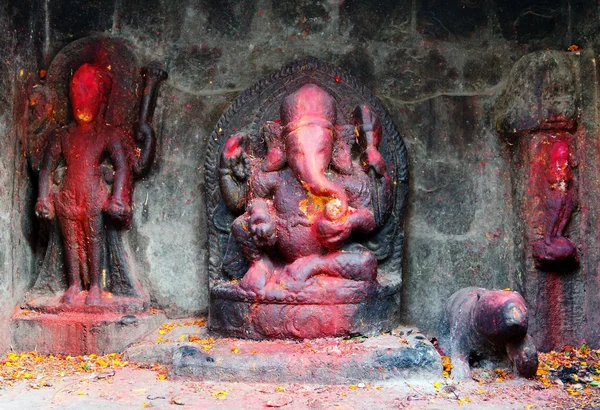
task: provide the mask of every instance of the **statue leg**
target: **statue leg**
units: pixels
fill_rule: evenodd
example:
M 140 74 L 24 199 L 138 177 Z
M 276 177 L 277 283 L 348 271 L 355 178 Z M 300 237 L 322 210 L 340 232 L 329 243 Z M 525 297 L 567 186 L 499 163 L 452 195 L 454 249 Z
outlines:
M 566 225 L 569 221 L 573 208 L 573 201 L 571 192 L 566 192 L 563 203 L 560 209 L 559 220 L 556 230 L 555 235 L 558 236 L 563 236 Z
M 247 260 L 252 263 L 260 258 L 263 250 L 258 247 L 254 239 L 250 229 L 250 219 L 248 213 L 245 213 L 234 220 L 231 232 L 237 244 L 239 249 Z
M 62 298 L 62 302 L 69 304 L 73 302 L 73 298 L 82 290 L 81 275 L 81 268 L 82 260 L 81 249 L 84 236 L 82 227 L 79 221 L 63 217 L 58 219 L 59 225 L 63 239 L 67 280 L 68 288 Z
M 240 287 L 245 290 L 259 294 L 263 293 L 264 288 L 274 269 L 272 262 L 266 253 L 256 245 L 249 227 L 249 219 L 245 213 L 236 219 L 232 227 L 232 233 L 240 250 L 244 256 L 250 263 L 250 267 L 240 282 Z
M 86 304 L 91 305 L 97 305 L 101 303 L 101 270 L 103 258 L 104 246 L 104 224 L 103 217 L 101 214 L 89 218 L 84 226 L 84 231 L 86 238 L 86 243 L 87 258 L 90 286 L 86 300 Z
M 299 291 L 303 289 L 310 278 L 316 275 L 323 275 L 357 281 L 371 282 L 375 280 L 377 275 L 377 261 L 375 256 L 369 251 L 363 248 L 354 252 L 341 251 L 323 255 L 310 255 L 297 260 L 285 268 L 277 281 L 280 286 L 292 291 Z

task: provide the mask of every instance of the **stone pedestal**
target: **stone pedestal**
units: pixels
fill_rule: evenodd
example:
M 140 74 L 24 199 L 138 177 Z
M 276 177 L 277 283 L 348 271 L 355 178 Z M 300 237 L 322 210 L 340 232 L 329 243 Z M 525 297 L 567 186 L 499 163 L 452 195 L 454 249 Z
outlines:
M 107 306 L 92 306 L 78 305 L 76 309 L 68 311 L 61 309 L 59 304 L 49 304 L 43 311 L 20 308 L 15 312 L 10 326 L 11 336 L 11 346 L 16 351 L 35 351 L 42 354 L 67 354 L 72 355 L 97 354 L 101 355 L 116 352 L 121 352 L 157 328 L 165 320 L 165 316 L 161 311 L 154 314 L 137 310 L 125 312 L 123 305 Z
M 169 366 L 171 376 L 200 380 L 281 383 L 301 382 L 308 383 L 343 384 L 376 381 L 439 378 L 442 371 L 441 358 L 431 343 L 421 334 L 409 328 L 399 328 L 388 334 L 369 337 L 341 338 L 326 338 L 300 341 L 280 340 L 264 340 L 258 341 L 230 338 L 210 338 L 206 328 L 193 325 L 175 324 L 167 334 L 154 334 L 147 336 L 146 341 L 126 349 L 126 359 L 141 364 L 160 363 Z
M 399 316 L 399 284 L 365 284 L 358 282 L 345 283 L 340 281 L 340 287 L 327 289 L 316 284 L 297 294 L 289 292 L 281 292 L 280 297 L 260 297 L 242 290 L 237 283 L 224 282 L 212 287 L 209 328 L 213 332 L 220 335 L 260 340 L 269 338 L 286 339 L 309 339 L 350 335 L 363 335 L 376 334 L 382 329 L 391 329 L 396 326 Z

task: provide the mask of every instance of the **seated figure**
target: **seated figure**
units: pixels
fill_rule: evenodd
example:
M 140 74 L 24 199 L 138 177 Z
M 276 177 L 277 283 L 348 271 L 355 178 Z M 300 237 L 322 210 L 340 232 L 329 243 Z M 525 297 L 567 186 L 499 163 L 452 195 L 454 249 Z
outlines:
M 334 98 L 315 84 L 308 84 L 286 97 L 281 106 L 280 121 L 265 123 L 262 129 L 262 138 L 266 146 L 266 156 L 255 157 L 249 153 L 250 138 L 245 134 L 234 134 L 224 145 L 220 162 L 219 180 L 222 194 L 226 204 L 232 211 L 243 212 L 233 223 L 232 235 L 250 266 L 240 282 L 240 287 L 260 298 L 283 299 L 290 294 L 297 294 L 311 285 L 317 277 L 324 283 L 331 279 L 370 283 L 375 283 L 377 275 L 377 258 L 367 248 L 349 239 L 353 233 L 369 233 L 379 227 L 390 215 L 393 203 L 392 185 L 383 159 L 377 148 L 381 138 L 381 126 L 377 117 L 365 106 L 355 109 L 355 126 L 337 125 L 337 108 Z

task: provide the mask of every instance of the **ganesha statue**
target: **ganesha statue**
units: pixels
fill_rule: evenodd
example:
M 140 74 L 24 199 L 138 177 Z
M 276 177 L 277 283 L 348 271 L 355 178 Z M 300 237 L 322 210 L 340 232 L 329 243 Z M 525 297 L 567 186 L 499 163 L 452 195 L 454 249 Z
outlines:
M 217 259 L 221 268 L 212 273 L 210 327 L 218 333 L 251 338 L 308 338 L 380 331 L 397 319 L 399 276 L 400 272 L 402 216 L 406 194 L 405 150 L 401 140 L 383 108 L 369 95 L 361 95 L 354 79 L 336 69 L 314 60 L 302 63 L 295 63 L 286 71 L 288 88 L 283 90 L 277 87 L 282 78 L 274 76 L 260 88 L 250 89 L 237 100 L 260 106 L 236 112 L 238 117 L 250 117 L 251 125 L 238 129 L 225 120 L 236 116 L 227 113 L 221 120 L 216 133 L 223 135 L 219 158 L 214 162 L 214 177 L 216 200 L 213 217 L 219 254 L 211 254 L 211 267 Z M 266 107 L 260 107 L 261 98 L 254 99 L 252 93 L 270 93 L 271 97 Z M 380 151 L 383 140 L 391 136 L 399 149 L 393 150 L 389 141 L 385 141 L 385 152 Z M 380 275 L 381 264 L 386 265 L 386 274 Z M 223 127 L 232 129 L 228 136 Z

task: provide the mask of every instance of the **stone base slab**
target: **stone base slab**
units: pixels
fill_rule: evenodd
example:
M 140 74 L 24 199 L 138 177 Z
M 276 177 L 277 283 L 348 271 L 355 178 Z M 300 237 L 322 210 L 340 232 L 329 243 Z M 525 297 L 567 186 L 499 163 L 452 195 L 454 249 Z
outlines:
M 323 286 L 321 293 L 303 295 L 289 294 L 289 300 L 259 300 L 251 295 L 247 295 L 240 289 L 238 284 L 222 283 L 211 289 L 209 316 L 209 326 L 211 331 L 221 336 L 259 340 L 280 339 L 297 339 L 297 340 L 358 335 L 371 335 L 390 330 L 398 325 L 400 298 L 399 290 L 391 286 L 366 286 L 347 289 L 336 287 L 336 293 Z
M 440 355 L 429 341 L 422 335 L 407 328 L 398 328 L 391 334 L 362 338 L 330 338 L 300 341 L 284 340 L 257 341 L 231 338 L 212 338 L 204 327 L 178 325 L 165 335 L 157 334 L 150 335 L 146 341 L 128 348 L 125 353 L 127 360 L 141 364 L 160 363 L 169 366 L 171 376 L 200 380 L 284 383 L 296 382 L 311 383 L 342 384 L 375 381 L 386 381 L 437 378 L 441 377 L 442 367 Z
M 31 311 L 19 309 L 13 317 L 10 327 L 12 349 L 18 352 L 33 351 L 43 354 L 57 354 L 74 355 L 95 354 L 102 355 L 114 352 L 121 352 L 134 343 L 139 341 L 156 329 L 165 321 L 165 315 L 160 312 L 155 314 L 145 313 L 134 315 L 125 315 L 121 313 L 96 313 L 64 312 L 56 314 Z

